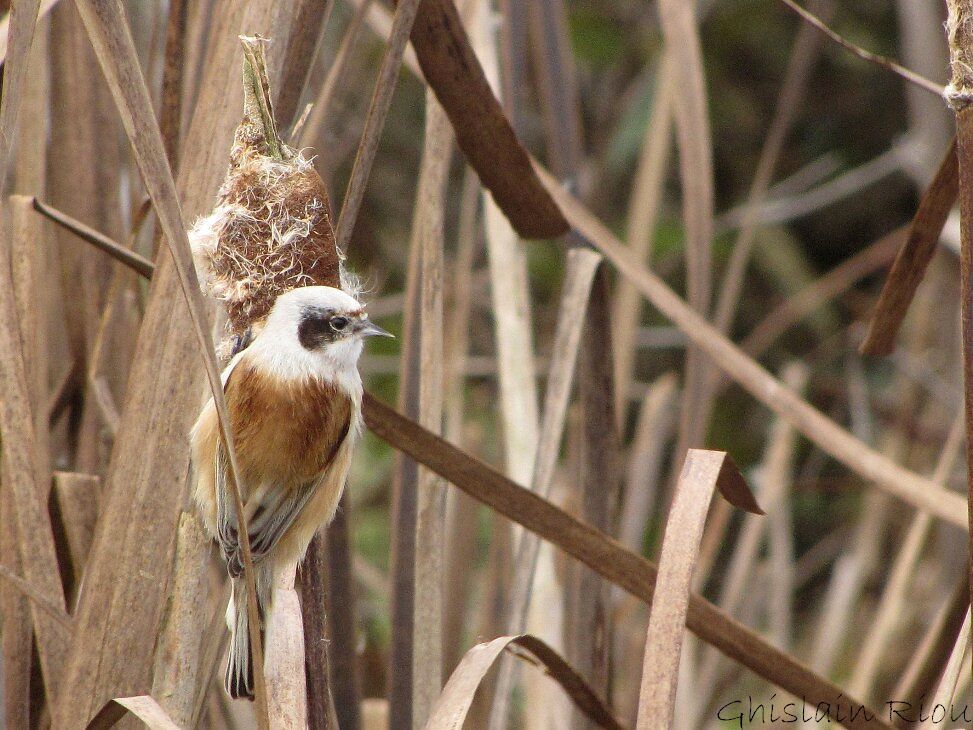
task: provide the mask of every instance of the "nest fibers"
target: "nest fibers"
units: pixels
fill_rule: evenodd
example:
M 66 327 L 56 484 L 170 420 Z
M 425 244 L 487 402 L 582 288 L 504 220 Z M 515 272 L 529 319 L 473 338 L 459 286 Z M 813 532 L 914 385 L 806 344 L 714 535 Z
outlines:
M 228 335 L 240 337 L 251 327 L 259 328 L 278 295 L 300 286 L 321 285 L 344 288 L 354 295 L 358 284 L 345 271 L 335 244 L 331 212 L 324 184 L 308 159 L 284 144 L 277 133 L 269 100 L 261 39 L 243 38 L 246 57 L 244 117 L 236 131 L 228 171 L 212 214 L 197 220 L 189 234 L 196 265 L 208 294 L 224 303 L 228 317 Z

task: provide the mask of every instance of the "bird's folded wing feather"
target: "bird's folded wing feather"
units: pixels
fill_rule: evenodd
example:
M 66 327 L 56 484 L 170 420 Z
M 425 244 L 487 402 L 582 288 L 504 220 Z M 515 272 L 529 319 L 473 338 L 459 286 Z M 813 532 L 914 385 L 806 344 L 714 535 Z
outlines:
M 248 523 L 248 529 L 253 563 L 258 566 L 297 518 L 316 490 L 323 476 L 316 479 L 288 489 L 272 485 L 269 489 L 261 490 L 261 497 Z M 231 576 L 237 577 L 243 573 L 243 560 L 238 535 L 236 511 L 228 490 L 228 461 L 222 443 L 218 443 L 216 459 L 217 531 L 221 551 Z

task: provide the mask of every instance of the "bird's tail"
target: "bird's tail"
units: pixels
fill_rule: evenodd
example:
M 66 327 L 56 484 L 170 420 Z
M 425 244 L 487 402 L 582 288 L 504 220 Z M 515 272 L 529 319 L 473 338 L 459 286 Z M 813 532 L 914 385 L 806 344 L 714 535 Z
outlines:
M 254 676 L 253 657 L 249 631 L 249 619 L 247 601 L 247 589 L 245 579 L 241 576 L 232 580 L 232 594 L 227 609 L 226 620 L 231 633 L 228 659 L 225 677 L 225 689 L 233 699 L 244 698 L 254 700 Z M 261 600 L 261 592 L 258 587 L 258 612 L 261 622 L 264 615 L 264 607 Z

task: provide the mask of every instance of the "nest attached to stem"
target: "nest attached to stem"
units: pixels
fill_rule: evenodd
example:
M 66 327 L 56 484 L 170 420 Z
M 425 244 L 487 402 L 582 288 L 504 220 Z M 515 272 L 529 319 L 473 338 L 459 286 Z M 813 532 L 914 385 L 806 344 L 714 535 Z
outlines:
M 241 37 L 244 47 L 244 115 L 235 133 L 228 172 L 219 192 L 214 212 L 196 221 L 189 234 L 198 271 L 208 293 L 223 303 L 228 316 L 227 340 L 242 336 L 250 328 L 260 328 L 278 295 L 300 286 L 323 285 L 354 290 L 357 285 L 344 269 L 340 252 L 336 248 L 331 211 L 325 186 L 309 159 L 286 145 L 279 136 L 273 114 L 264 56 L 265 39 Z

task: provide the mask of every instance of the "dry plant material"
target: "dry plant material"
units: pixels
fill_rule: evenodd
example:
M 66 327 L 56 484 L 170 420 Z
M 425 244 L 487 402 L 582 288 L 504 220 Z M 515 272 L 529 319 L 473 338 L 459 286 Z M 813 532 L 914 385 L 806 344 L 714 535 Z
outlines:
M 53 476 L 54 495 L 63 528 L 67 541 L 71 564 L 76 586 L 80 585 L 81 579 L 90 549 L 98 517 L 98 506 L 101 481 L 98 476 L 78 473 L 55 472 Z
M 113 570 L 123 569 L 126 561 L 98 562 L 99 576 L 88 582 L 79 613 L 79 626 L 65 680 L 68 689 L 61 697 L 54 723 L 70 724 L 69 717 L 88 716 L 116 683 L 130 685 L 142 679 L 150 670 L 151 646 L 145 646 L 155 635 L 144 626 L 156 626 L 162 612 L 160 589 L 167 581 L 153 579 L 157 572 L 167 577 L 172 566 L 159 567 L 158 554 L 167 554 L 174 541 L 174 528 L 145 531 L 139 523 L 139 544 L 133 544 L 131 513 L 119 514 L 128 499 L 143 499 L 151 505 L 141 515 L 157 510 L 161 513 L 175 506 L 173 497 L 143 494 L 151 480 L 139 479 L 134 491 L 113 490 L 92 554 L 113 553 L 117 548 L 112 541 L 121 536 L 130 568 L 125 579 L 118 581 Z M 175 270 L 163 268 L 165 285 L 155 286 L 156 303 L 177 293 L 176 282 L 188 307 L 189 321 L 198 346 L 185 355 L 195 359 L 202 352 L 205 370 L 215 402 L 233 476 L 238 474 L 235 451 L 227 427 L 228 422 L 218 367 L 174 183 L 151 102 L 121 4 L 115 0 L 87 0 L 77 5 L 126 130 L 145 185 L 161 224 Z M 152 452 L 146 459 L 144 429 L 135 429 L 130 409 L 122 419 L 140 439 L 138 457 L 142 469 L 164 450 L 176 451 L 171 462 L 186 464 L 187 444 L 172 439 L 170 431 L 164 431 L 169 418 L 153 419 Z M 256 601 L 248 539 L 241 542 L 247 581 L 250 587 L 251 641 L 254 646 L 259 725 L 267 726 Z M 141 580 L 150 583 L 137 593 L 144 621 L 133 620 L 129 612 L 124 626 L 116 626 L 110 640 L 104 637 L 112 616 L 113 599 L 136 587 Z M 184 373 L 165 383 L 165 400 L 154 407 L 178 412 L 178 403 L 173 403 L 173 392 L 183 405 L 195 378 L 187 372 L 185 356 L 179 365 Z M 127 661 L 99 662 L 102 656 L 121 646 L 141 645 L 142 651 L 125 655 Z M 129 463 L 116 442 L 112 472 L 114 480 Z M 143 398 L 158 394 L 150 387 L 129 396 L 129 409 L 144 405 Z M 241 534 L 247 532 L 235 479 L 231 479 Z M 108 524 L 124 518 L 117 535 L 105 536 Z M 171 323 L 158 325 L 164 333 L 175 335 L 170 325 L 175 321 L 170 310 L 165 312 Z M 257 18 L 266 5 L 253 5 L 247 12 Z M 136 383 L 139 370 L 146 365 L 137 358 L 132 377 Z M 182 352 L 188 343 L 180 336 L 173 344 Z M 192 165 L 197 175 L 205 178 L 205 165 Z M 142 334 L 153 325 L 153 318 L 147 313 Z M 184 422 L 184 413 L 171 415 L 180 427 Z M 176 353 L 163 351 L 160 362 Z M 196 128 L 214 121 L 215 113 Z M 166 473 L 173 468 L 171 463 L 160 471 Z M 100 630 L 86 631 L 91 624 Z M 96 607 L 107 602 L 107 610 Z M 135 446 L 126 440 L 126 449 Z M 186 476 L 184 471 L 172 481 Z
M 673 104 L 675 126 L 678 146 L 683 225 L 686 237 L 685 248 L 687 278 L 686 297 L 691 307 L 702 314 L 709 311 L 712 287 L 713 179 L 712 147 L 701 45 L 696 22 L 695 3 L 684 0 L 661 0 L 659 6 L 660 18 L 667 54 L 672 54 L 677 92 Z M 712 366 L 704 359 L 699 349 L 691 344 L 686 351 L 685 376 L 683 385 L 679 435 L 676 448 L 677 455 L 690 447 L 700 446 L 705 436 Z
M 491 88 L 470 43 L 452 0 L 422 0 L 412 30 L 412 41 L 424 76 L 448 115 L 455 131 L 458 145 L 484 185 L 519 235 L 526 238 L 551 238 L 568 233 L 568 226 L 564 217 L 531 168 L 529 156 L 519 142 Z
M 699 551 L 699 545 L 713 493 L 720 481 L 742 484 L 743 478 L 724 452 L 689 449 L 676 489 L 674 502 L 668 516 L 647 633 L 638 713 L 637 728 L 646 730 L 656 726 L 660 721 L 669 726 L 673 721 L 679 665 L 693 572 Z
M 478 644 L 468 651 L 450 678 L 432 710 L 430 718 L 424 726 L 425 730 L 455 730 L 463 727 L 476 692 L 487 673 L 505 650 L 524 661 L 537 666 L 562 687 L 580 711 L 599 727 L 619 730 L 623 727 L 613 715 L 610 709 L 579 673 L 546 643 L 531 634 L 514 636 L 502 636 L 485 643 Z
M 250 326 L 265 319 L 278 295 L 297 287 L 317 284 L 341 288 L 340 263 L 335 246 L 330 207 L 324 184 L 308 159 L 282 142 L 277 130 L 266 74 L 263 43 L 258 39 L 243 40 L 247 59 L 244 90 L 244 116 L 236 131 L 230 157 L 230 166 L 212 213 L 196 222 L 190 233 L 194 256 L 205 277 L 207 291 L 227 308 L 229 336 L 242 337 Z
M 40 4 L 40 0 L 25 0 L 25 2 L 13 4 L 9 13 L 6 31 L 3 36 L 5 44 L 9 48 L 4 48 L 4 60 L 9 49 L 11 64 L 4 64 L 3 87 L 3 94 L 0 98 L 0 180 L 5 182 L 11 147 L 11 140 L 15 137 L 23 87 L 28 66 L 28 60 L 35 33 L 35 28 Z
M 3 485 L 12 494 L 11 508 L 18 538 L 21 572 L 36 592 L 60 611 L 64 612 L 66 604 L 60 577 L 52 528 L 46 502 L 41 500 L 47 489 L 41 489 L 38 454 L 25 366 L 18 323 L 8 241 L 0 249 L 0 373 L 0 431 L 2 435 Z M 30 606 L 45 685 L 54 695 L 58 687 L 67 647 L 66 637 L 50 616 L 34 602 Z
M 782 0 L 780 1 L 805 21 L 813 26 L 830 39 L 860 58 L 883 67 L 907 81 L 938 96 L 944 94 L 941 86 L 933 82 L 887 58 L 874 54 L 851 43 L 829 28 L 818 18 L 792 0 Z
M 957 143 L 955 139 L 945 155 L 933 180 L 921 198 L 917 211 L 909 228 L 908 236 L 898 253 L 884 285 L 870 323 L 868 332 L 860 350 L 864 355 L 887 355 L 892 351 L 896 337 L 918 287 L 934 254 L 945 222 L 956 200 L 959 184 L 959 168 L 957 156 Z
M 176 723 L 183 727 L 192 727 L 192 719 L 199 685 L 205 684 L 203 656 L 207 638 L 194 633 L 193 627 L 207 622 L 211 608 L 209 597 L 210 541 L 198 517 L 192 512 L 183 512 L 179 519 L 170 598 L 158 633 L 151 695 L 159 698 L 161 706 Z
M 895 496 L 952 524 L 968 530 L 965 500 L 960 496 L 901 466 L 868 446 L 832 421 L 779 381 L 724 336 L 671 290 L 662 280 L 633 259 L 624 245 L 592 214 L 537 164 L 544 183 L 552 193 L 572 223 L 622 274 L 633 282 L 644 296 L 705 352 L 732 378 L 772 410 L 791 422 L 801 433 L 839 461 Z
M 346 250 L 351 237 L 377 150 L 380 136 L 386 120 L 410 32 L 414 23 L 420 0 L 401 0 L 396 8 L 388 38 L 388 46 L 382 60 L 358 149 L 340 214 L 335 236 L 338 250 L 342 252 Z
M 33 197 L 31 203 L 33 207 L 39 214 L 52 221 L 121 262 L 144 277 L 149 278 L 154 267 L 152 262 L 135 252 L 119 244 L 110 238 L 59 210 Z
M 466 493 L 557 546 L 613 583 L 649 604 L 653 601 L 657 568 L 653 563 L 623 548 L 608 536 L 579 521 L 488 466 L 413 422 L 366 393 L 363 402 L 363 415 L 369 428 L 392 446 L 433 470 Z M 847 726 L 859 728 L 890 728 L 877 711 L 869 709 L 867 720 L 861 703 L 789 655 L 775 648 L 755 632 L 747 628 L 693 592 L 690 596 L 686 624 L 693 633 L 768 681 L 814 704 L 824 700 L 845 717 L 852 717 Z
M 968 500 L 968 510 L 973 511 L 973 108 L 969 105 L 973 98 L 973 9 L 972 0 L 948 0 L 947 34 L 949 43 L 952 78 L 944 96 L 956 113 L 957 143 L 957 154 L 959 166 L 959 197 L 961 237 L 960 248 L 962 353 L 964 369 L 964 396 L 967 437 L 966 441 Z M 969 538 L 969 555 L 973 556 L 973 531 Z M 969 561 L 968 570 L 973 577 L 973 561 Z M 973 579 L 969 587 L 973 596 Z
M 108 701 L 86 727 L 86 730 L 106 730 L 117 724 L 121 719 L 130 714 L 142 722 L 150 730 L 181 730 L 179 725 L 172 721 L 165 712 L 150 695 L 116 698 Z
M 858 281 L 891 263 L 908 236 L 908 226 L 902 226 L 847 259 L 794 295 L 789 297 L 761 320 L 741 342 L 741 349 L 754 358 L 758 358 L 768 349 L 775 339 L 817 309 L 849 289 Z

